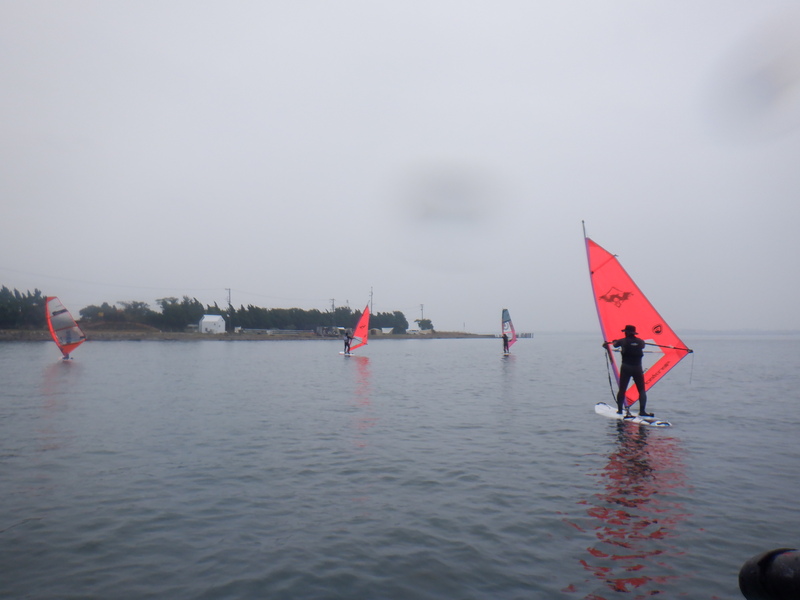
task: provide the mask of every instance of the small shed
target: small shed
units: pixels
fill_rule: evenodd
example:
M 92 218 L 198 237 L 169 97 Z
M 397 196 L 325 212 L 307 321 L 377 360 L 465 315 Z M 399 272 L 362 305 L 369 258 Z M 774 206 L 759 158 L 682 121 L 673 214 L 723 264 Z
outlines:
M 218 334 L 225 333 L 225 319 L 219 315 L 204 315 L 199 322 L 199 333 L 207 333 Z

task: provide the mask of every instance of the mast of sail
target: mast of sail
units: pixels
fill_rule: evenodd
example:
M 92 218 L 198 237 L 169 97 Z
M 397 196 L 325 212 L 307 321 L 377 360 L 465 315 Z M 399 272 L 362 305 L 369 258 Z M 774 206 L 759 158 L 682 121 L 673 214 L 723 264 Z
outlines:
M 510 348 L 517 340 L 517 338 L 513 324 L 511 320 L 509 311 L 506 309 L 502 309 L 502 332 L 508 336 L 508 347 Z
M 606 329 L 605 325 L 598 301 L 598 292 L 594 276 L 595 266 L 593 263 L 593 256 L 590 245 L 591 240 L 585 236 L 585 229 L 584 231 L 585 241 L 587 256 L 587 260 L 589 268 L 591 285 L 602 336 L 604 341 L 610 341 L 614 339 L 613 334 L 609 335 Z M 607 354 L 618 387 L 619 384 L 619 367 L 610 346 L 606 346 Z
M 603 338 L 607 342 L 623 337 L 622 329 L 629 324 L 636 326 L 639 336 L 649 345 L 657 348 L 657 359 L 645 371 L 645 389 L 649 390 L 657 382 L 691 351 L 670 327 L 644 295 L 621 265 L 615 256 L 585 236 L 592 289 Z M 634 385 L 626 391 L 626 404 L 630 405 L 639 398 Z M 609 355 L 617 383 L 619 383 L 619 368 L 613 353 L 609 347 Z
M 85 336 L 69 312 L 62 304 L 57 297 L 46 297 L 46 319 L 52 338 L 61 351 L 65 358 L 68 358 L 70 353 L 82 343 L 86 340 Z
M 353 350 L 367 344 L 368 340 L 370 309 L 369 304 L 367 304 L 357 324 L 353 334 L 353 341 L 357 343 L 352 343 L 350 349 Z

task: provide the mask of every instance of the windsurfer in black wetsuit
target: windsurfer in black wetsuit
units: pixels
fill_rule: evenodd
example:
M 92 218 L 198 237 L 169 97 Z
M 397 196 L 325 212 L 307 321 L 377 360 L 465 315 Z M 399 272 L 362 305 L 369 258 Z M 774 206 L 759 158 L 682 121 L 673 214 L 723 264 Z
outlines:
M 655 415 L 646 412 L 646 395 L 642 361 L 645 343 L 642 339 L 638 338 L 635 326 L 627 324 L 623 330 L 625 337 L 611 342 L 614 347 L 621 348 L 622 361 L 619 372 L 619 388 L 617 396 L 617 413 L 622 415 L 625 398 L 625 394 L 629 383 L 632 378 L 639 393 L 639 416 L 650 417 Z M 609 342 L 604 342 L 606 348 Z
M 353 338 L 349 331 L 346 331 L 344 335 L 344 354 L 350 354 L 351 341 Z
M 509 346 L 509 339 L 507 333 L 503 332 L 502 338 L 503 340 L 503 350 L 504 354 L 508 354 L 510 353 Z

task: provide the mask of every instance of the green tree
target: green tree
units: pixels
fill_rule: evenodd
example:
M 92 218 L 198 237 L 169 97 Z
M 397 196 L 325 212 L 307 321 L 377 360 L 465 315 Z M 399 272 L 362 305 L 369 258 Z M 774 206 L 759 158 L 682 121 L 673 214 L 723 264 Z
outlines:
M 161 307 L 161 316 L 156 320 L 162 330 L 171 331 L 183 331 L 191 324 L 197 324 L 205 313 L 203 306 L 197 299 L 191 299 L 185 295 L 180 303 L 177 298 L 172 297 L 157 299 L 157 301 Z
M 132 301 L 128 302 L 122 301 L 118 301 L 117 304 L 121 306 L 125 321 L 139 323 L 150 323 L 154 321 L 156 316 L 156 312 L 152 311 L 147 303 L 139 301 Z
M 418 325 L 421 330 L 429 330 L 433 331 L 434 327 L 430 319 L 415 319 L 415 321 Z
M 24 294 L 15 289 L 12 291 L 4 285 L 0 290 L 0 328 L 9 329 L 25 328 L 30 329 L 37 329 L 45 326 L 45 298 L 37 288 L 32 294 L 29 290 Z
M 383 328 L 392 327 L 392 334 L 405 334 L 408 328 L 408 323 L 403 313 L 399 311 L 392 312 L 394 313 L 383 312 L 372 314 L 370 320 L 370 327 Z
M 340 327 L 344 327 L 346 330 L 354 327 L 361 313 L 359 312 L 357 317 L 349 307 L 344 306 L 342 307 L 336 307 L 333 314 L 333 321 L 335 326 Z
M 126 320 L 123 311 L 105 302 L 101 306 L 91 305 L 80 309 L 79 314 L 81 319 L 90 323 L 109 322 L 120 322 Z

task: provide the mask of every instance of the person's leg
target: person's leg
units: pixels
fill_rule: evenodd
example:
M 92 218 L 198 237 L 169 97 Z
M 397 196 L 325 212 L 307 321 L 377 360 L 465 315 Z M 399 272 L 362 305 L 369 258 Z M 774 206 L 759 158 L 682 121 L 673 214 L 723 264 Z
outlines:
M 631 376 L 630 372 L 625 365 L 622 365 L 620 369 L 619 388 L 617 396 L 617 402 L 618 414 L 622 414 L 624 407 L 625 395 Z
M 636 385 L 639 397 L 639 414 L 642 416 L 653 416 L 652 413 L 647 413 L 646 410 L 647 397 L 645 387 L 644 376 L 641 371 L 633 376 L 635 384 Z

